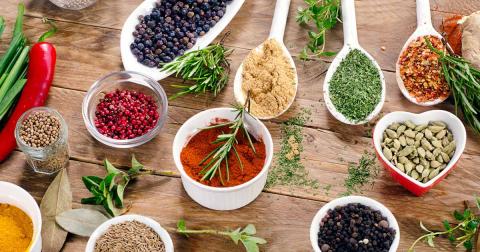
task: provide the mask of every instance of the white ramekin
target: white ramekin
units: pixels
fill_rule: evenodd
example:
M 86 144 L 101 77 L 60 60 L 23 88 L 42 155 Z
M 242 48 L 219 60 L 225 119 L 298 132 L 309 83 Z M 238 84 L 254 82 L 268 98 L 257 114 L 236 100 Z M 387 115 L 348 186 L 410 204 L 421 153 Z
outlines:
M 150 227 L 158 234 L 165 245 L 166 252 L 173 252 L 174 248 L 173 243 L 169 234 L 164 228 L 162 228 L 160 224 L 154 220 L 148 217 L 132 214 L 124 215 L 115 217 L 105 222 L 98 227 L 96 229 L 92 234 L 89 239 L 86 247 L 85 252 L 95 252 L 95 246 L 96 242 L 112 225 L 121 223 L 129 221 L 137 221 L 145 224 Z
M 29 248 L 29 252 L 40 252 L 42 248 L 42 237 L 41 239 L 42 220 L 41 213 L 38 205 L 33 197 L 26 191 L 22 188 L 14 184 L 7 182 L 0 181 L 0 203 L 8 204 L 17 207 L 23 211 L 31 218 L 33 226 L 33 231 L 32 240 Z
M 342 206 L 346 205 L 350 203 L 359 203 L 381 212 L 382 215 L 387 218 L 390 227 L 394 229 L 396 233 L 395 237 L 391 246 L 389 252 L 396 252 L 398 248 L 400 239 L 400 229 L 398 225 L 397 221 L 394 216 L 389 209 L 382 204 L 375 200 L 371 199 L 367 197 L 359 196 L 346 196 L 331 201 L 323 206 L 317 213 L 313 219 L 310 228 L 310 238 L 312 247 L 315 252 L 322 252 L 318 245 L 318 233 L 320 229 L 320 223 L 323 218 L 327 214 L 328 210 L 333 209 L 338 206 Z
M 217 210 L 232 210 L 240 208 L 250 203 L 260 194 L 264 187 L 266 182 L 269 167 L 270 167 L 273 155 L 273 145 L 272 138 L 268 130 L 261 121 L 249 115 L 245 117 L 247 128 L 252 135 L 258 139 L 262 139 L 266 149 L 266 159 L 263 168 L 257 176 L 245 183 L 237 186 L 220 188 L 208 186 L 200 183 L 191 178 L 184 170 L 180 158 L 180 154 L 184 146 L 188 143 L 189 139 L 199 131 L 199 129 L 210 125 L 215 119 L 219 118 L 231 120 L 235 118 L 236 114 L 232 108 L 214 108 L 198 113 L 186 121 L 177 132 L 173 144 L 173 155 L 175 164 L 181 175 L 181 179 L 185 190 L 192 199 L 201 205 L 210 209 Z

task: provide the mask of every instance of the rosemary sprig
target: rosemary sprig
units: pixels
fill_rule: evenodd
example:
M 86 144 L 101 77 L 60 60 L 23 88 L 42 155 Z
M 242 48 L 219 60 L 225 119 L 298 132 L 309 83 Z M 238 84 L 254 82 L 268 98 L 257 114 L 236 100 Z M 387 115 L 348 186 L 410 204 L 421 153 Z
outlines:
M 458 115 L 459 108 L 462 111 L 466 121 L 477 133 L 480 133 L 480 69 L 476 68 L 460 56 L 455 55 L 451 50 L 447 53 L 434 48 L 429 40 L 426 37 L 425 39 L 429 47 L 440 56 L 440 61 L 443 74 L 449 86 L 454 98 L 455 107 L 455 111 Z M 446 49 L 450 49 L 448 45 Z
M 220 169 L 222 163 L 224 162 L 226 171 L 227 181 L 229 180 L 229 169 L 228 156 L 231 151 L 234 153 L 239 163 L 242 170 L 243 170 L 243 165 L 239 155 L 234 145 L 238 143 L 237 138 L 237 134 L 243 131 L 253 152 L 256 153 L 256 151 L 250 136 L 245 126 L 244 118 L 246 113 L 248 113 L 245 106 L 238 106 L 233 107 L 237 114 L 234 120 L 229 122 L 214 125 L 201 129 L 204 130 L 229 126 L 230 132 L 218 135 L 216 140 L 211 143 L 214 144 L 221 144 L 207 155 L 200 163 L 200 165 L 204 165 L 200 173 L 203 175 L 202 180 L 211 180 L 217 173 L 223 186 L 224 183 Z
M 213 93 L 215 96 L 225 87 L 229 80 L 230 66 L 229 62 L 227 58 L 233 50 L 224 48 L 222 41 L 220 42 L 209 46 L 203 49 L 192 51 L 178 57 L 173 61 L 162 65 L 162 71 L 175 72 L 176 76 L 179 76 L 186 81 L 193 81 L 194 85 L 171 85 L 180 89 L 180 91 L 168 98 L 171 100 L 190 93 L 196 94 L 208 91 Z
M 226 236 L 231 238 L 236 245 L 239 241 L 243 244 L 247 252 L 258 252 L 259 250 L 258 244 L 265 244 L 268 242 L 262 238 L 254 236 L 256 233 L 256 229 L 253 224 L 249 224 L 242 229 L 238 228 L 232 231 L 221 231 L 209 229 L 207 230 L 190 230 L 186 228 L 185 221 L 182 219 L 177 222 L 177 232 L 184 235 L 188 237 L 189 234 L 209 234 L 222 236 Z
M 301 25 L 307 25 L 311 23 L 315 25 L 316 31 L 308 31 L 309 42 L 299 55 L 300 59 L 305 60 L 313 56 L 319 57 L 322 56 L 332 56 L 336 54 L 335 52 L 325 52 L 326 32 L 334 27 L 339 22 L 341 22 L 340 17 L 340 0 L 303 0 L 309 6 L 305 9 L 299 8 L 296 18 L 297 23 Z M 309 54 L 310 51 L 313 54 Z
M 441 235 L 447 235 L 449 240 L 453 243 L 456 243 L 456 247 L 463 246 L 470 251 L 473 247 L 473 239 L 475 235 L 478 230 L 480 222 L 480 216 L 474 214 L 471 210 L 467 208 L 463 213 L 457 212 L 459 211 L 454 211 L 453 215 L 456 220 L 460 222 L 453 227 L 450 224 L 447 220 L 442 221 L 445 231 L 431 231 L 424 226 L 422 222 L 420 222 L 420 227 L 428 233 L 420 237 L 414 242 L 408 250 L 408 252 L 414 252 L 414 249 L 417 243 L 423 240 L 425 240 L 430 247 L 434 247 L 433 239 Z M 480 209 L 480 198 L 477 197 L 475 201 L 478 209 Z

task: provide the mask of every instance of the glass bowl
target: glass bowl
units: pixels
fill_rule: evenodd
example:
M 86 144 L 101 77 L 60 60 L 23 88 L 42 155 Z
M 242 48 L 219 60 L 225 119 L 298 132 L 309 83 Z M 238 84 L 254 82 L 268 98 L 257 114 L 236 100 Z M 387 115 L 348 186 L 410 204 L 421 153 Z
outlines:
M 111 73 L 97 80 L 91 87 L 84 98 L 82 106 L 82 114 L 87 129 L 92 136 L 100 142 L 106 145 L 116 148 L 129 148 L 141 145 L 153 139 L 160 131 L 164 125 L 167 118 L 168 99 L 163 89 L 158 82 L 147 76 L 140 73 L 130 71 L 112 72 Z M 121 140 L 111 138 L 100 133 L 97 129 L 94 123 L 96 107 L 100 99 L 102 99 L 107 92 L 115 91 L 117 89 L 123 90 L 126 89 L 141 92 L 152 97 L 155 101 L 157 105 L 157 109 L 159 116 L 157 123 L 152 129 L 143 135 L 136 138 Z
M 61 8 L 71 10 L 80 10 L 88 7 L 96 3 L 98 1 L 96 0 L 51 0 L 49 1 Z

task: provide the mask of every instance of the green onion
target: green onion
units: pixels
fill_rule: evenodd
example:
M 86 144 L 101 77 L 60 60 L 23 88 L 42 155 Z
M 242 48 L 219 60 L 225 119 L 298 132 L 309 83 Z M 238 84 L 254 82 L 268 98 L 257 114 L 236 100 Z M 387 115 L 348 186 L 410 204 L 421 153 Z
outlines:
M 10 108 L 14 103 L 16 99 L 17 96 L 19 95 L 23 88 L 27 80 L 25 79 L 18 79 L 14 85 L 8 91 L 6 95 L 2 101 L 0 103 L 0 121 L 2 120 L 5 115 L 6 115 Z

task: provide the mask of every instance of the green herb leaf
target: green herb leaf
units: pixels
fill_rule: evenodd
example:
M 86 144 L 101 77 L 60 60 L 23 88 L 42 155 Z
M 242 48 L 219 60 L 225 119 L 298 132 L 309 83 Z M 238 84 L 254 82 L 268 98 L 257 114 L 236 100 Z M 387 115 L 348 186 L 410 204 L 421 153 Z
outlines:
M 107 171 L 107 173 L 119 174 L 121 171 L 114 167 L 108 160 L 109 159 L 105 159 L 104 164 L 105 167 Z
M 135 155 L 132 155 L 131 167 L 128 171 L 128 174 L 133 175 L 139 173 L 140 170 L 144 168 L 144 166 L 139 162 L 138 161 L 135 157 Z
M 456 210 L 454 212 L 454 218 L 459 221 L 460 221 L 464 220 L 464 216 L 461 214 Z
M 256 230 L 254 225 L 252 224 L 248 224 L 242 231 L 242 233 L 244 233 L 248 235 L 252 235 L 256 234 Z

